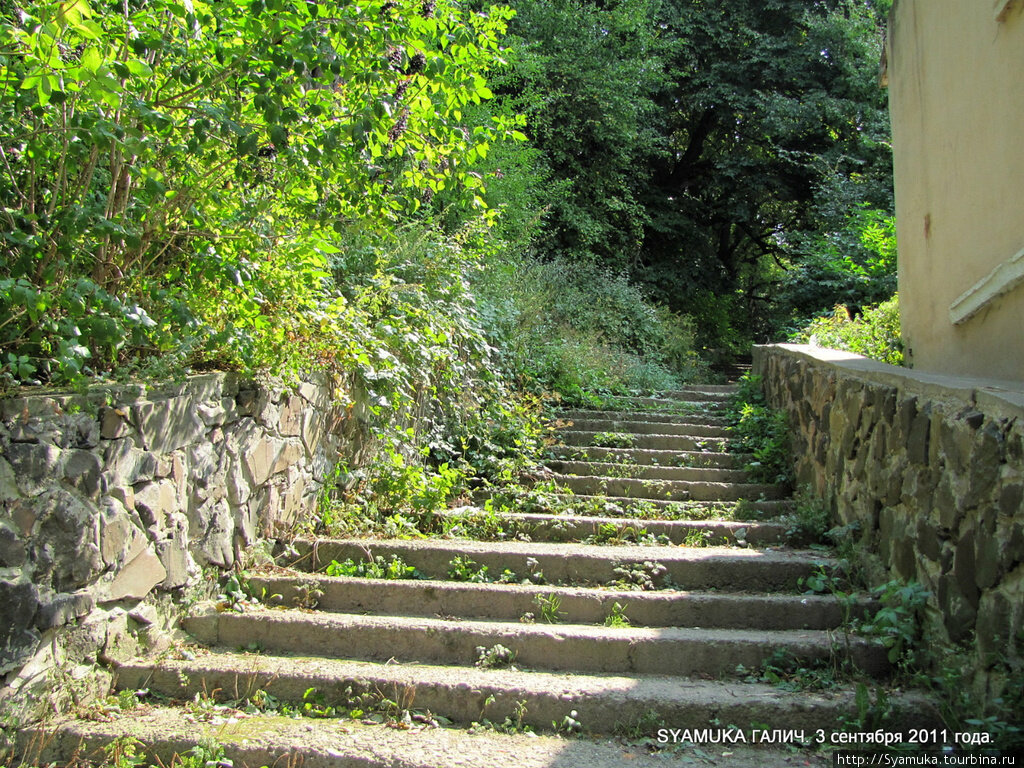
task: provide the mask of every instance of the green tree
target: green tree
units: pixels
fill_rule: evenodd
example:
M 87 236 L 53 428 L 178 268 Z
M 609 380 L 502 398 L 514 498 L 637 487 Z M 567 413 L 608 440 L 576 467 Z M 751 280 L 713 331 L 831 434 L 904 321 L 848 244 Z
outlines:
M 495 88 L 514 109 L 527 117 L 527 131 L 534 146 L 541 150 L 545 169 L 540 200 L 544 210 L 544 226 L 535 247 L 545 255 L 597 261 L 614 270 L 625 268 L 639 256 L 647 214 L 637 198 L 646 181 L 647 156 L 656 137 L 650 129 L 654 106 L 649 97 L 660 77 L 659 55 L 652 15 L 656 0 L 625 0 L 609 3 L 595 3 L 590 0 L 553 0 L 549 2 L 514 1 L 517 13 L 510 25 L 511 66 L 495 79 Z
M 546 172 L 539 195 L 547 226 L 537 246 L 541 254 L 593 261 L 626 273 L 658 302 L 698 318 L 705 346 L 738 347 L 777 331 L 795 311 L 784 305 L 799 293 L 794 286 L 817 275 L 800 267 L 821 249 L 841 248 L 860 237 L 850 218 L 864 203 L 884 217 L 892 211 L 887 115 L 877 76 L 884 8 L 865 0 L 716 0 L 611 0 L 558 0 L 546 3 L 519 0 L 510 30 L 518 43 L 508 69 L 496 81 L 496 91 L 528 116 L 528 135 L 543 157 Z M 821 291 L 815 311 L 832 306 L 831 298 Z M 846 253 L 828 263 L 842 266 Z
M 664 143 L 644 199 L 651 221 L 644 238 L 642 281 L 672 306 L 728 304 L 731 321 L 756 336 L 768 331 L 757 319 L 771 316 L 776 284 L 807 255 L 807 239 L 844 228 L 849 206 L 865 200 L 884 211 L 891 210 L 891 167 L 884 96 L 876 84 L 880 39 L 878 11 L 860 0 L 807 3 L 794 0 L 704 2 L 694 0 L 663 5 L 662 23 L 667 29 L 665 82 L 657 97 Z

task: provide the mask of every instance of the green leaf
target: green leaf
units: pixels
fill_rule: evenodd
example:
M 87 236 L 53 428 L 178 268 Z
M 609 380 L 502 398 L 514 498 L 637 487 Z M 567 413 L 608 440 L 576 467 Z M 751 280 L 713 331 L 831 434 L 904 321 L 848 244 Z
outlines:
M 98 50 L 94 46 L 86 49 L 81 58 L 81 66 L 90 72 L 95 73 L 103 63 L 102 58 Z
M 128 62 L 127 66 L 129 71 L 132 75 L 144 77 L 152 77 L 154 73 L 149 64 L 144 61 L 137 59 L 133 59 Z

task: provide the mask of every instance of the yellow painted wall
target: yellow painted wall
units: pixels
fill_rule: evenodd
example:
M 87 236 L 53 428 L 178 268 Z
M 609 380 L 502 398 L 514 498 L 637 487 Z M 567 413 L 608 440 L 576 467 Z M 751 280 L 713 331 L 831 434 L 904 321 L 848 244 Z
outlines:
M 994 0 L 896 0 L 889 31 L 888 76 L 893 139 L 902 324 L 912 366 L 925 370 L 1024 381 L 1024 283 L 996 299 L 974 316 L 956 327 L 950 320 L 949 307 L 962 294 L 1024 248 L 1024 0 L 1015 0 L 1001 23 L 995 19 Z

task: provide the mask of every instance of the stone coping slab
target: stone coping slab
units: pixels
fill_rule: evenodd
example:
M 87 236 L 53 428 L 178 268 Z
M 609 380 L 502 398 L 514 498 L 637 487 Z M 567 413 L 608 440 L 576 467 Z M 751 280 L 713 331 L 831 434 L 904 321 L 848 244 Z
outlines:
M 860 379 L 895 388 L 901 392 L 948 402 L 960 402 L 978 407 L 997 418 L 1011 419 L 1024 415 L 1024 382 L 957 376 L 900 367 L 869 359 L 853 353 L 803 344 L 780 343 L 771 345 L 756 345 L 753 350 L 755 372 L 763 369 L 763 362 L 770 354 L 783 354 Z

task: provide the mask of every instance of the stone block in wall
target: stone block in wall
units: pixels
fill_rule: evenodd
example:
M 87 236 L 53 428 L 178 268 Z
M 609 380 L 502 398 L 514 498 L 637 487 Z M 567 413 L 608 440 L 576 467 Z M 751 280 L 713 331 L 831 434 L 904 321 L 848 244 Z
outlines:
M 177 397 L 166 400 L 148 401 L 137 403 L 131 406 L 131 420 L 139 432 L 143 448 L 158 454 L 167 453 L 184 447 L 199 440 L 204 433 L 206 428 L 196 409 L 196 403 L 187 397 Z
M 997 484 L 1001 469 L 1005 462 L 1005 439 L 998 425 L 990 421 L 980 428 L 975 435 L 968 465 L 970 470 L 965 472 L 967 479 L 967 485 L 963 503 L 968 508 L 978 505 L 990 495 Z
M 0 576 L 0 675 L 5 674 L 23 665 L 34 653 L 41 637 L 34 627 L 39 605 L 39 589 L 25 576 L 19 573 L 8 576 Z
M 26 496 L 36 496 L 48 488 L 63 475 L 63 451 L 54 445 L 47 443 L 11 443 L 6 450 L 6 458 L 13 472 L 17 491 Z
M 308 408 L 306 401 L 298 395 L 289 395 L 283 400 L 277 425 L 278 434 L 287 437 L 297 437 L 301 435 L 304 414 Z
M 929 463 L 930 449 L 930 442 L 932 407 L 927 403 L 922 406 L 916 403 L 915 411 L 908 426 L 904 450 L 907 452 L 908 463 L 924 466 Z
M 917 543 L 918 550 L 924 557 L 933 562 L 938 562 L 942 549 L 943 537 L 939 530 L 937 522 L 930 514 L 922 514 L 917 516 L 915 539 Z
M 21 497 L 22 493 L 19 488 L 15 477 L 14 470 L 8 461 L 4 457 L 0 456 L 0 504 L 6 503 L 12 501 Z
M 139 536 L 134 539 L 125 555 L 123 566 L 107 587 L 104 595 L 105 601 L 117 601 L 125 599 L 142 599 L 167 577 L 166 571 L 145 537 Z
M 1001 583 L 999 587 L 984 593 L 979 603 L 976 630 L 978 650 L 982 657 L 1008 658 L 1019 662 L 1024 654 L 1024 565 L 1021 565 Z
M 21 538 L 13 523 L 0 519 L 0 568 L 19 568 L 25 564 L 27 553 L 26 544 Z
M 58 592 L 70 592 L 86 585 L 97 578 L 104 568 L 99 546 L 99 507 L 77 492 L 57 487 L 32 499 L 37 522 L 33 532 L 32 557 L 38 576 L 46 576 L 49 585 Z
M 110 441 L 105 451 L 103 476 L 107 490 L 133 485 L 154 479 L 158 468 L 158 462 L 155 454 L 138 448 L 131 437 Z
M 10 442 L 15 443 L 39 443 L 51 445 L 61 448 L 92 448 L 98 445 L 100 437 L 100 426 L 96 418 L 89 413 L 66 411 L 64 405 L 56 401 L 52 401 L 52 414 L 47 419 L 29 418 L 17 418 L 8 423 Z
M 230 504 L 235 505 L 247 504 L 253 493 L 253 484 L 246 470 L 244 460 L 240 457 L 229 457 L 225 467 L 224 478 L 226 496 Z
M 72 621 L 83 617 L 89 614 L 95 606 L 95 601 L 92 594 L 88 590 L 84 589 L 71 593 L 61 593 L 54 595 L 49 599 L 41 602 L 40 608 L 36 620 L 37 627 L 41 630 L 45 630 L 60 627 Z
M 959 525 L 965 514 L 965 509 L 963 504 L 964 494 L 963 490 L 964 478 L 951 472 L 943 472 L 940 477 L 935 487 L 934 496 L 934 507 L 937 512 L 940 524 L 948 531 L 955 531 L 959 529 Z
M 955 580 L 958 592 L 963 596 L 973 609 L 977 607 L 980 596 L 980 591 L 975 580 L 977 568 L 976 551 L 977 534 L 975 530 L 969 528 L 956 540 L 952 574 Z
M 260 436 L 249 446 L 248 450 L 240 449 L 250 478 L 254 486 L 261 486 L 267 483 L 271 476 L 283 471 L 303 458 L 304 451 L 300 443 L 295 440 L 286 440 L 265 436 Z
M 1024 515 L 1024 485 L 1020 482 L 1011 481 L 1005 485 L 1000 491 L 998 501 L 999 513 L 1004 516 L 1011 517 L 1018 515 Z
M 129 417 L 129 413 L 125 408 L 105 407 L 100 410 L 99 418 L 100 432 L 101 437 L 106 440 L 111 440 L 118 439 L 127 435 L 130 430 Z
M 215 449 L 213 442 L 204 442 L 188 447 L 184 476 L 181 482 L 186 488 L 179 488 L 179 494 L 184 490 L 184 495 L 192 497 L 193 501 L 215 500 L 223 497 L 230 490 L 225 486 L 226 478 L 225 466 L 230 458 L 220 443 Z
M 951 419 L 940 421 L 935 438 L 939 447 L 946 467 L 955 473 L 965 473 L 970 467 L 970 459 L 976 436 L 977 427 L 973 426 L 967 417 L 975 412 L 971 409 L 966 409 Z
M 234 522 L 231 510 L 226 500 L 222 499 L 208 501 L 196 507 L 190 508 L 188 515 L 188 531 L 191 551 L 197 562 L 220 567 L 230 567 L 234 562 Z
M 218 373 L 195 374 L 183 380 L 158 383 L 149 385 L 147 393 L 150 400 L 185 399 L 196 403 L 218 399 L 224 396 L 228 396 L 237 390 L 237 378 L 234 374 Z
M 306 454 L 307 460 L 312 460 L 316 457 L 327 434 L 327 415 L 308 408 L 303 414 L 300 435 Z
M 238 417 L 238 411 L 235 399 L 231 398 L 223 398 L 218 401 L 210 403 L 202 403 L 197 408 L 197 413 L 207 427 L 221 426 L 227 423 L 235 421 Z
M 188 521 L 184 514 L 174 513 L 169 516 L 159 538 L 153 544 L 157 556 L 166 571 L 166 576 L 160 584 L 160 589 L 169 590 L 183 587 L 199 575 L 199 570 L 189 551 L 188 528 Z
M 977 611 L 973 604 L 960 592 L 956 581 L 952 576 L 947 574 L 940 578 L 936 595 L 939 611 L 946 634 L 951 642 L 958 644 L 967 640 L 973 635 L 977 616 Z
M 179 498 L 175 484 L 170 478 L 156 481 L 144 483 L 134 487 L 134 506 L 144 524 L 158 530 L 163 530 L 166 525 L 166 519 L 172 514 L 183 510 L 183 499 Z
M 95 452 L 82 449 L 72 449 L 65 451 L 63 466 L 63 475 L 66 482 L 92 499 L 97 499 L 102 489 L 101 477 L 103 469 L 101 458 Z
M 306 488 L 306 477 L 292 466 L 283 482 L 273 484 L 268 487 L 266 501 L 260 508 L 259 521 L 261 528 L 277 532 L 285 531 L 295 523 L 306 506 L 305 494 Z
M 141 526 L 141 521 L 117 498 L 110 496 L 101 499 L 101 512 L 99 528 L 100 534 L 100 553 L 103 563 L 107 566 L 115 566 L 121 563 L 131 544 L 144 536 Z

